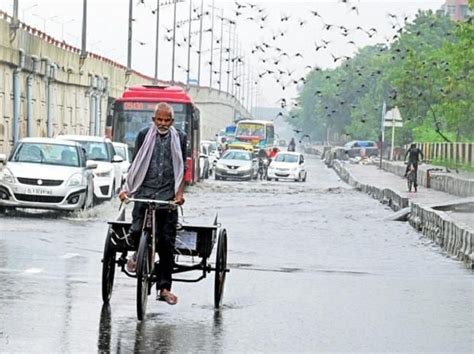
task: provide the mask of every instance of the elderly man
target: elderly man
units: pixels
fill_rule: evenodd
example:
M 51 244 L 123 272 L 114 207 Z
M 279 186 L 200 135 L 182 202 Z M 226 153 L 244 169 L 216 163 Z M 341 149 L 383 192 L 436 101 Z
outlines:
M 174 119 L 174 110 L 168 103 L 160 103 L 156 105 L 153 120 L 154 124 L 140 131 L 137 136 L 135 144 L 135 153 L 124 188 L 119 195 L 120 200 L 125 200 L 130 194 L 137 198 L 163 200 L 174 200 L 176 204 L 180 205 L 184 203 L 184 178 L 186 155 L 186 135 L 173 127 Z M 176 226 L 178 215 L 176 210 L 163 209 L 156 212 L 157 228 L 157 243 L 156 247 L 159 255 L 160 262 L 157 286 L 157 299 L 165 301 L 169 304 L 176 304 L 178 299 L 171 291 L 172 273 L 174 262 L 174 243 L 176 235 Z M 136 202 L 132 214 L 133 219 L 130 233 L 134 236 L 139 235 L 143 226 L 146 204 Z M 136 267 L 136 253 L 127 263 L 127 270 L 134 272 Z

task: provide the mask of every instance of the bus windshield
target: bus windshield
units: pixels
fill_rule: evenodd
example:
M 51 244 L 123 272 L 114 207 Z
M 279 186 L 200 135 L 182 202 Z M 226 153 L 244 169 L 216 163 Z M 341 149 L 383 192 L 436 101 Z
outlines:
M 263 124 L 255 123 L 240 123 L 242 124 L 238 124 L 236 131 L 236 136 L 257 137 L 264 139 L 265 137 L 265 128 Z
M 137 134 L 142 129 L 152 124 L 153 111 L 149 110 L 132 110 L 116 109 L 114 112 L 114 119 L 113 136 L 115 141 L 123 142 L 132 147 L 134 147 Z M 187 125 L 186 114 L 187 110 L 185 104 L 177 104 L 171 103 L 174 110 L 174 126 L 178 129 L 186 133 L 187 133 Z

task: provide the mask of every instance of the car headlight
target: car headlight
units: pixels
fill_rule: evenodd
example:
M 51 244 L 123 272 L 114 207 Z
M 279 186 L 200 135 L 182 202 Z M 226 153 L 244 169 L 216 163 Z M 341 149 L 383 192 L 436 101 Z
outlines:
M 68 179 L 67 186 L 80 186 L 84 184 L 84 178 L 82 174 L 78 173 L 74 174 Z
M 216 166 L 216 168 L 220 169 L 224 169 L 227 167 L 225 165 L 221 163 L 217 163 Z
M 110 171 L 97 172 L 93 173 L 98 177 L 110 177 L 111 175 L 112 170 L 108 170 Z
M 0 173 L 0 180 L 7 183 L 14 183 L 14 177 L 12 173 L 8 168 L 4 168 Z

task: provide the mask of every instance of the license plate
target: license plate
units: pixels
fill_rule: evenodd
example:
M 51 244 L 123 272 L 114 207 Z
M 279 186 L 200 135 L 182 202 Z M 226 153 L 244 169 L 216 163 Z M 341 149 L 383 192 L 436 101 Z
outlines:
M 39 195 L 52 195 L 52 190 L 43 188 L 33 187 L 31 188 L 27 188 L 25 191 L 26 194 Z
M 229 170 L 228 173 L 231 174 L 236 174 L 239 172 L 235 170 Z

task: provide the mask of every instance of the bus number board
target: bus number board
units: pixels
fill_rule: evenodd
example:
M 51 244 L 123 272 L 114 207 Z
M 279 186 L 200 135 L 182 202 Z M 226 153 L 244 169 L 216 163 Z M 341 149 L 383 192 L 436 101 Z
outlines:
M 149 111 L 154 111 L 156 104 L 157 103 L 147 102 L 124 102 L 124 104 L 123 106 L 125 110 L 130 110 Z

